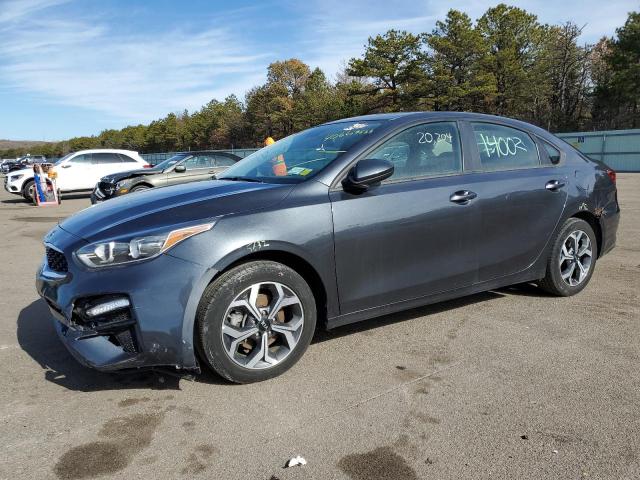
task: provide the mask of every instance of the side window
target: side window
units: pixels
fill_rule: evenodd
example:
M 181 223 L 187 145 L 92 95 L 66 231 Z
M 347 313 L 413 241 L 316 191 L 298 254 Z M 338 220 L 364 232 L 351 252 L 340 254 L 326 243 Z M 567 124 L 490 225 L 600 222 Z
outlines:
M 213 168 L 214 164 L 214 157 L 209 155 L 200 155 L 202 156 L 198 156 L 197 168 L 205 169 L 206 168 Z
M 236 162 L 231 158 L 224 156 L 220 155 L 216 155 L 215 158 L 215 166 L 218 167 L 228 167 L 234 165 Z
M 472 123 L 477 145 L 479 150 L 482 167 L 484 171 L 494 171 L 536 167 L 540 165 L 540 161 L 536 144 L 528 134 L 519 130 L 499 125 L 486 123 Z
M 184 165 L 187 171 L 196 169 L 198 164 L 198 157 L 196 156 L 192 156 L 183 162 L 182 165 Z
M 561 154 L 559 150 L 548 143 L 544 141 L 542 141 L 542 143 L 551 163 L 555 165 L 559 163 L 561 158 Z
M 394 136 L 385 142 L 367 157 L 387 160 L 394 164 L 394 173 L 390 180 L 398 180 L 419 177 L 427 177 L 448 175 L 462 172 L 462 160 L 458 130 L 455 122 L 434 122 L 412 127 Z
M 206 155 L 198 155 L 190 158 L 184 162 L 184 164 L 187 170 L 203 169 L 208 168 L 213 168 L 213 157 Z
M 69 163 L 76 164 L 85 164 L 83 165 L 91 164 L 92 162 L 91 158 L 91 154 L 81 154 L 83 155 L 78 155 L 74 157 L 69 160 Z
M 127 155 L 123 154 L 118 154 L 119 157 L 122 162 L 127 163 L 137 163 L 137 161 Z
M 93 153 L 92 155 L 93 159 L 93 163 L 101 164 L 105 164 L 122 163 L 118 155 L 113 153 Z

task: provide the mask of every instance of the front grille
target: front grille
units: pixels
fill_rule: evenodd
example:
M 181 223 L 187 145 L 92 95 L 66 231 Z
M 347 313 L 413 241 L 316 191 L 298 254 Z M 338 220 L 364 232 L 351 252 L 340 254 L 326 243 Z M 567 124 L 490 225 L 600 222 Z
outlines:
M 137 343 L 133 329 L 128 329 L 114 335 L 109 339 L 114 343 L 122 348 L 124 352 L 131 353 L 135 353 L 139 352 Z
M 64 273 L 68 272 L 68 266 L 67 261 L 64 254 L 50 247 L 46 247 L 46 252 L 47 264 L 50 270 L 57 272 Z

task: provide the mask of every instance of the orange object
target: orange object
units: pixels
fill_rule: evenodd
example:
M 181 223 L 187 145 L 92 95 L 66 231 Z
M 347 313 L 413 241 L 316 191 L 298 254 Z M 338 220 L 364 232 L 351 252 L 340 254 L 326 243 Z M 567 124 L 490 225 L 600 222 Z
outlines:
M 273 171 L 276 176 L 287 176 L 287 167 L 284 158 L 285 157 L 281 154 L 272 159 L 272 167 Z
M 272 170 L 275 176 L 286 176 L 287 172 L 287 167 L 284 158 L 285 157 L 281 154 L 272 159 Z M 264 144 L 265 147 L 275 144 L 275 140 L 270 136 L 265 139 Z

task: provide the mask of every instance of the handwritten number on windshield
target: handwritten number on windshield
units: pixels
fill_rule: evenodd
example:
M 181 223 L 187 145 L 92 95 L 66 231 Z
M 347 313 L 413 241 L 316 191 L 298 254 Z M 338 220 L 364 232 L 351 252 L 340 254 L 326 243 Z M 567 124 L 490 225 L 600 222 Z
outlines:
M 440 141 L 445 141 L 451 144 L 452 140 L 452 136 L 451 133 L 426 132 L 417 132 L 418 140 L 418 144 L 429 144 L 436 143 Z

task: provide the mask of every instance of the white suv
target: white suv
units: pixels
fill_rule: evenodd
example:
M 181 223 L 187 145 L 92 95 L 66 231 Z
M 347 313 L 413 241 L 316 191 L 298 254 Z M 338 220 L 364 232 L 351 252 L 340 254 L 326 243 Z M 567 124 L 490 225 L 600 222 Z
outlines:
M 55 162 L 53 169 L 57 174 L 56 180 L 58 189 L 62 192 L 92 190 L 101 177 L 110 174 L 151 167 L 136 151 L 109 149 L 93 149 L 91 150 L 84 150 L 69 154 Z M 30 166 L 21 170 L 10 172 L 5 179 L 5 189 L 11 193 L 22 195 L 28 200 L 32 200 L 33 194 L 34 177 L 33 168 Z

